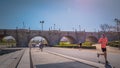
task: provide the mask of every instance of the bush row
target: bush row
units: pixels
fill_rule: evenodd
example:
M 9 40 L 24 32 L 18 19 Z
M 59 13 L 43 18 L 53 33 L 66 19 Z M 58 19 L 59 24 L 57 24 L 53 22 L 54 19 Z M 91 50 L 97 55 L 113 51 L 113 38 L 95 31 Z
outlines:
M 114 47 L 120 47 L 120 40 L 118 41 L 114 41 L 108 42 L 108 45 Z
M 16 45 L 16 43 L 0 43 L 0 47 L 15 47 Z
M 96 43 L 87 41 L 85 41 L 87 42 L 85 42 L 81 45 L 86 46 L 93 46 L 91 45 Z
M 57 47 L 70 48 L 79 48 L 78 45 L 74 46 L 70 46 L 72 45 L 68 46 L 70 45 L 66 46 L 57 45 L 53 47 Z M 97 47 L 93 46 L 84 46 L 83 44 L 82 48 L 89 49 L 95 49 Z
M 63 41 L 62 44 L 54 46 L 54 47 L 58 47 L 69 48 L 79 48 L 78 45 L 79 44 L 68 44 L 67 42 L 67 45 L 65 41 L 65 44 Z M 95 43 L 91 42 L 85 42 L 82 44 L 82 48 L 91 49 L 96 49 L 94 48 L 96 47 L 91 45 Z

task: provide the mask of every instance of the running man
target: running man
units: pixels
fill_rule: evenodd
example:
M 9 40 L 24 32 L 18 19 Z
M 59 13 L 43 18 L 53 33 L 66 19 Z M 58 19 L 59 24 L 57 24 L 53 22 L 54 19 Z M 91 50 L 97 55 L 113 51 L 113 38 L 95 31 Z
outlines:
M 98 58 L 100 55 L 104 55 L 105 59 L 105 62 L 108 63 L 107 58 L 107 54 L 106 50 L 107 52 L 106 46 L 108 42 L 108 40 L 106 36 L 104 35 L 106 34 L 102 34 L 102 36 L 99 40 L 98 42 L 101 44 L 101 49 L 103 53 L 98 53 L 97 56 Z

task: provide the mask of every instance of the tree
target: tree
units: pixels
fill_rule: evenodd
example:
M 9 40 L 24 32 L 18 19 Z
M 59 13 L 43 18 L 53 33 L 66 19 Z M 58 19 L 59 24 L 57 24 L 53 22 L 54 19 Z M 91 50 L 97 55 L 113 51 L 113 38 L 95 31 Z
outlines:
M 101 24 L 100 27 L 103 32 L 111 32 L 111 31 L 115 32 L 116 28 L 115 26 L 106 24 Z
M 114 20 L 116 23 L 116 30 L 118 38 L 119 41 L 120 39 L 120 35 L 119 37 L 120 33 L 120 20 L 116 18 Z
M 101 24 L 100 27 L 103 32 L 111 31 L 110 30 L 111 26 L 110 26 L 107 24 Z
M 116 31 L 119 32 L 120 32 L 120 20 L 116 18 L 114 19 L 116 23 Z

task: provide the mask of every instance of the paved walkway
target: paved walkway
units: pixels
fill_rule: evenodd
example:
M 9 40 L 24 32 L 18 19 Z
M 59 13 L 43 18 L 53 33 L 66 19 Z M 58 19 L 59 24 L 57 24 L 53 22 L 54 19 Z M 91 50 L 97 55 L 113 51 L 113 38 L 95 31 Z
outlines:
M 41 52 L 38 48 L 32 48 L 32 61 L 33 59 L 34 68 L 96 68 L 92 66 L 91 66 L 78 62 L 77 62 L 73 60 L 67 59 L 63 57 L 54 55 L 46 52 L 46 51 Z
M 42 52 L 38 49 L 40 48 L 32 48 L 31 51 L 32 55 L 32 59 L 34 67 L 35 68 L 57 68 L 55 67 L 60 68 L 95 68 L 95 66 L 103 66 L 104 61 L 104 57 L 100 57 L 100 59 L 99 60 L 103 63 L 99 64 L 98 61 L 98 59 L 96 55 L 96 50 L 90 49 L 82 49 L 80 50 L 72 48 L 59 48 L 51 47 L 48 47 L 44 48 L 43 52 Z M 24 55 L 22 57 L 20 62 L 19 63 L 17 68 L 30 68 L 30 61 L 29 48 L 23 48 L 25 49 L 24 54 L 23 54 L 23 49 L 22 51 L 18 51 L 8 54 L 1 56 L 0 57 L 0 68 L 14 68 L 11 66 L 16 66 L 16 64 L 14 64 L 18 62 L 18 60 L 22 54 Z M 109 50 L 108 53 L 108 59 L 110 63 L 114 66 L 116 67 L 114 68 L 119 68 L 120 66 L 119 62 L 120 64 L 119 58 L 120 60 L 120 54 L 119 50 L 115 49 L 117 50 L 111 50 L 113 51 Z M 100 67 L 103 68 L 105 67 Z
M 25 48 L 24 54 L 23 55 L 17 67 L 18 68 L 30 68 L 30 61 L 29 52 L 29 48 Z
M 20 59 L 22 54 L 23 54 L 24 50 L 19 50 L 14 52 L 6 54 L 0 56 L 0 68 L 16 68 L 17 65 Z M 7 48 L 9 49 L 13 49 L 11 50 L 16 49 L 22 49 L 20 48 Z
M 60 54 L 70 56 L 76 58 L 85 60 L 93 62 L 98 63 L 98 59 L 96 53 L 98 52 L 95 50 L 89 49 L 85 49 L 77 50 L 79 49 L 74 49 L 70 48 L 72 49 L 68 48 L 53 48 L 55 47 L 49 48 L 50 47 L 43 49 L 46 50 Z M 111 64 L 111 65 L 116 67 L 114 68 L 119 68 L 120 67 L 120 63 L 119 65 L 120 62 L 119 60 L 120 58 L 120 54 L 118 50 L 115 54 L 115 50 L 114 52 L 109 51 L 108 54 L 108 60 Z M 102 64 L 106 63 L 104 62 L 104 58 L 102 55 L 99 59 L 102 63 Z

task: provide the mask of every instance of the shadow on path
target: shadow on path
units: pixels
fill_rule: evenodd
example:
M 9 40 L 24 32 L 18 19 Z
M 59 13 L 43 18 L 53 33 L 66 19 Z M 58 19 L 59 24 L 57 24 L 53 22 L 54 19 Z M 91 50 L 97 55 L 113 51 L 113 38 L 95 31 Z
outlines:
M 0 51 L 0 55 L 2 55 L 14 52 L 22 49 L 3 49 L 1 50 Z
M 35 65 L 36 68 L 96 68 L 85 64 L 84 64 L 76 62 L 64 62 L 62 63 L 57 63 L 45 64 Z

